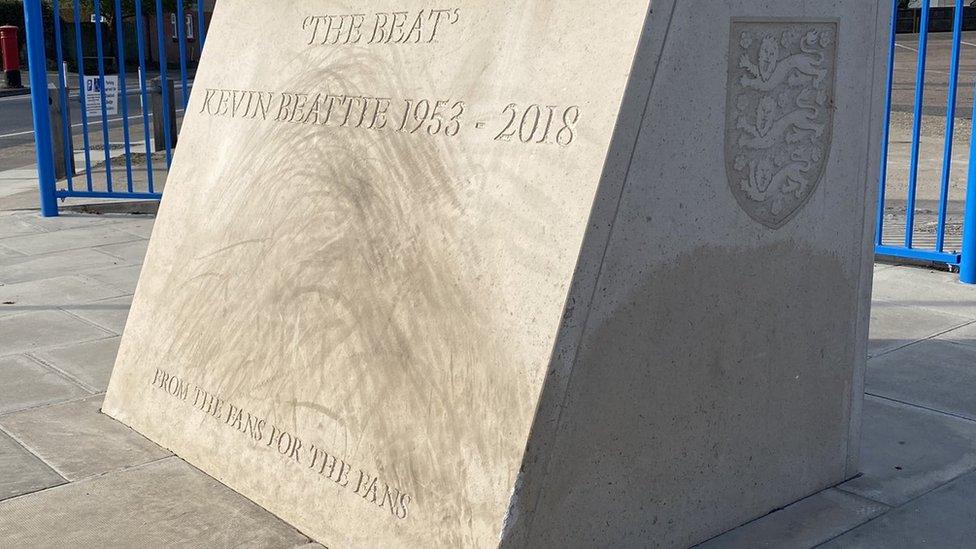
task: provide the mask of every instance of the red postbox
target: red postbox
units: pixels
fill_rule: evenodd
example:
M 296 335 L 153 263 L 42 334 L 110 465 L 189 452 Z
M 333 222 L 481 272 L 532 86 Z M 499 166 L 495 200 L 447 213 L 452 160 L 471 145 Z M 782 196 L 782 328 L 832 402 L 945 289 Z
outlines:
M 0 81 L 0 87 L 13 88 L 18 88 L 22 87 L 19 59 L 18 34 L 18 28 L 15 26 L 0 26 L 0 58 L 2 58 L 3 72 L 3 77 Z

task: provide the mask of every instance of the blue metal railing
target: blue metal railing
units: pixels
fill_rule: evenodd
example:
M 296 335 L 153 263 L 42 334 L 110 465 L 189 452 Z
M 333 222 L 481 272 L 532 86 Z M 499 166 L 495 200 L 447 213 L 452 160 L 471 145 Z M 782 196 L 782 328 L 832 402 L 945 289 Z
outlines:
M 42 20 L 41 0 L 24 0 L 24 9 L 42 216 L 58 216 L 58 202 L 70 198 L 160 199 L 163 178 L 172 161 L 173 128 L 188 103 L 192 83 L 190 42 L 196 40 L 198 53 L 202 50 L 206 29 L 205 1 L 201 0 L 177 0 L 174 14 L 165 13 L 162 0 L 134 0 L 134 14 L 124 15 L 122 0 L 95 0 L 89 5 L 91 12 L 83 12 L 80 0 L 51 0 L 53 21 Z M 49 63 L 57 65 L 55 101 L 61 112 L 61 127 L 52 129 L 48 111 L 49 97 L 47 67 Z M 178 50 L 179 85 L 182 101 L 177 103 L 169 84 L 167 52 L 171 39 Z M 151 109 L 150 75 L 157 70 L 160 78 L 161 108 Z M 65 61 L 77 64 L 77 94 L 71 88 Z M 106 86 L 110 65 L 117 68 L 118 91 Z M 65 149 L 55 157 L 51 131 L 58 131 Z M 130 117 L 129 92 L 141 99 L 140 111 Z M 53 28 L 54 45 L 50 51 L 45 43 L 44 27 Z M 101 165 L 93 165 L 93 147 L 100 142 L 102 148 Z M 165 167 L 154 167 L 153 154 L 158 149 L 165 157 Z M 55 161 L 64 165 L 64 179 L 56 181 Z M 139 169 L 135 157 L 140 151 L 145 157 L 145 172 Z M 114 26 L 105 25 L 102 21 L 107 9 L 114 17 Z M 131 56 L 134 37 L 137 63 L 128 64 L 127 55 Z M 70 112 L 77 107 L 79 123 L 73 125 Z M 81 148 L 77 152 L 72 145 L 79 133 Z M 85 60 L 93 57 L 95 68 L 85 65 Z M 137 83 L 127 80 L 138 69 Z M 99 88 L 88 95 L 86 85 Z M 154 137 L 153 127 L 160 127 L 159 137 Z M 85 71 L 98 71 L 95 80 Z M 109 107 L 117 104 L 119 117 Z M 131 141 L 134 136 L 142 137 L 142 143 Z M 94 24 L 82 23 L 89 15 Z M 158 65 L 149 61 L 153 53 Z M 64 38 L 73 31 L 73 40 Z M 85 29 L 94 27 L 86 36 Z
M 152 150 L 161 149 L 167 169 L 171 163 L 173 142 L 171 112 L 187 105 L 192 84 L 189 65 L 188 30 L 194 30 L 186 15 L 192 0 L 177 1 L 174 28 L 168 29 L 169 19 L 160 0 L 135 0 L 134 18 L 117 17 L 114 26 L 115 40 L 104 41 L 102 24 L 95 22 L 94 37 L 99 82 L 98 121 L 90 121 L 85 100 L 85 47 L 80 0 L 53 0 L 54 43 L 52 60 L 57 62 L 58 101 L 62 113 L 68 113 L 71 97 L 64 65 L 65 55 L 61 12 L 66 3 L 74 11 L 67 25 L 74 30 L 74 58 L 77 68 L 83 167 L 79 173 L 74 170 L 73 127 L 69 116 L 62 116 L 62 128 L 51 128 L 47 113 L 48 96 L 46 68 L 47 56 L 40 0 L 24 0 L 42 215 L 57 215 L 58 201 L 71 197 L 92 198 L 159 199 L 161 183 L 153 167 Z M 907 192 L 904 199 L 904 232 L 896 235 L 886 233 L 886 203 L 901 198 L 889 196 L 889 160 L 897 36 L 897 20 L 892 17 L 882 151 L 882 159 L 877 218 L 876 253 L 882 255 L 940 263 L 959 268 L 961 281 L 976 284 L 976 140 L 971 140 L 965 200 L 962 214 L 961 241 L 952 245 L 947 241 L 953 149 L 963 35 L 964 0 L 956 0 L 952 29 L 952 49 L 949 61 L 944 142 L 941 159 L 934 242 L 922 244 L 916 233 L 919 185 L 927 183 L 919 174 L 929 38 L 931 0 L 923 0 L 915 63 L 914 97 L 908 161 Z M 105 82 L 107 45 L 114 44 L 119 77 L 124 173 L 112 151 Z M 132 117 L 143 131 L 130 131 L 126 52 L 126 24 L 134 31 L 139 78 L 137 83 L 142 112 Z M 171 95 L 168 80 L 167 41 L 177 42 L 181 101 Z M 149 92 L 150 52 L 155 44 L 162 106 L 161 112 L 151 112 Z M 104 181 L 93 180 L 91 129 L 100 123 L 105 175 Z M 64 181 L 56 181 L 51 131 L 60 131 L 66 144 L 63 161 L 68 168 Z M 141 134 L 146 157 L 144 185 L 137 185 L 132 136 Z M 198 49 L 205 41 L 206 22 L 203 0 L 195 0 Z M 122 0 L 94 0 L 94 21 L 100 21 L 104 4 L 111 3 L 116 14 L 121 13 Z M 163 144 L 154 143 L 150 123 L 160 126 Z M 112 178 L 116 176 L 126 178 L 124 189 Z M 155 43 L 151 39 L 150 32 L 155 31 Z M 972 111 L 976 118 L 976 100 Z
M 917 49 L 903 46 L 915 52 L 915 75 L 910 148 L 908 159 L 907 190 L 904 208 L 904 231 L 898 242 L 893 242 L 895 235 L 886 235 L 886 203 L 896 199 L 888 194 L 890 180 L 889 160 L 892 110 L 897 42 L 897 17 L 892 18 L 890 39 L 884 124 L 875 245 L 877 255 L 940 263 L 960 269 L 960 278 L 963 282 L 976 283 L 976 165 L 976 143 L 971 145 L 966 198 L 962 213 L 963 223 L 962 240 L 957 249 L 948 249 L 947 229 L 953 148 L 956 130 L 955 119 L 958 100 L 959 71 L 963 33 L 964 0 L 955 0 L 947 89 L 946 110 L 941 170 L 938 186 L 937 214 L 934 222 L 935 236 L 931 246 L 920 246 L 916 233 L 919 212 L 918 195 L 920 180 L 919 168 L 922 145 L 922 130 L 926 84 L 927 56 L 929 52 L 930 0 L 923 0 L 920 10 L 920 26 Z M 893 6 L 897 14 L 898 0 L 893 0 Z

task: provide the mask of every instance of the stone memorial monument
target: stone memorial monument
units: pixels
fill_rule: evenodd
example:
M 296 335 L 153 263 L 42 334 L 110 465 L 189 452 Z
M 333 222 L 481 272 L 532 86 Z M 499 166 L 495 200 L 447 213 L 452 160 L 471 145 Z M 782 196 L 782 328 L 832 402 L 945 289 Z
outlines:
M 862 0 L 718 0 L 706 2 L 663 0 L 482 0 L 370 2 L 222 0 L 217 6 L 104 410 L 330 547 L 676 547 L 694 544 L 856 474 L 872 261 L 871 239 L 890 6 Z

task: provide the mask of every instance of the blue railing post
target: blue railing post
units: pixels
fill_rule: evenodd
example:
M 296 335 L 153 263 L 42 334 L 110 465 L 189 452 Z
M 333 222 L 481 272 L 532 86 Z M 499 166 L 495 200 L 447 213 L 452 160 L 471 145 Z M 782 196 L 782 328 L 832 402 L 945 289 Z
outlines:
M 888 157 L 889 153 L 892 96 L 896 43 L 898 0 L 892 0 L 893 8 L 890 29 L 890 34 L 887 73 L 884 118 L 882 135 L 881 164 L 880 171 L 875 245 L 880 247 L 884 244 L 883 239 Z
M 922 0 L 921 27 L 919 31 L 919 37 L 916 70 L 915 98 L 913 115 L 912 138 L 907 201 L 906 208 L 906 221 L 904 246 L 909 249 L 913 249 L 913 240 L 914 224 L 919 162 L 924 90 L 925 86 L 925 78 L 930 0 Z
M 976 284 L 976 139 L 971 139 L 970 143 L 966 198 L 964 210 L 962 245 L 960 265 L 960 281 L 967 284 Z M 976 119 L 976 99 L 974 99 L 973 110 L 974 121 Z
M 24 0 L 24 12 L 27 43 L 29 76 L 38 178 L 39 182 L 41 213 L 44 217 L 58 216 L 52 140 L 48 108 L 49 95 L 47 80 L 46 56 L 41 4 L 41 0 Z
M 939 203 L 936 242 L 936 248 L 937 252 L 943 252 L 945 247 L 945 232 L 950 184 L 953 143 L 955 128 L 955 114 L 957 103 L 957 93 L 960 58 L 960 51 L 962 43 L 963 16 L 964 4 L 963 0 L 956 0 L 954 13 L 952 53 L 950 59 L 950 69 L 948 81 L 947 113 L 946 117 L 942 174 Z

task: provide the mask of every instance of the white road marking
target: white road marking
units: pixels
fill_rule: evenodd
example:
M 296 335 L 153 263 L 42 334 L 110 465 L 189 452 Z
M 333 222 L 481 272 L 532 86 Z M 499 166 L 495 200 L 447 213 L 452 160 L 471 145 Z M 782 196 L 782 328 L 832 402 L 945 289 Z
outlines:
M 0 135 L 0 139 L 5 138 L 27 135 L 31 135 L 35 132 L 32 130 L 28 131 L 17 132 Z M 89 129 L 93 126 L 101 124 L 101 120 L 88 121 Z M 139 114 L 129 116 L 127 120 L 137 119 L 141 119 L 143 114 L 139 113 Z M 109 123 L 115 122 L 124 120 L 122 117 L 121 117 L 107 119 Z M 73 128 L 82 127 L 84 123 L 77 123 L 70 126 Z M 175 113 L 179 114 L 185 111 L 182 109 L 177 109 Z
M 906 49 L 907 49 L 913 52 L 918 53 L 918 50 L 916 49 L 902 44 L 896 43 L 896 47 L 900 47 Z

